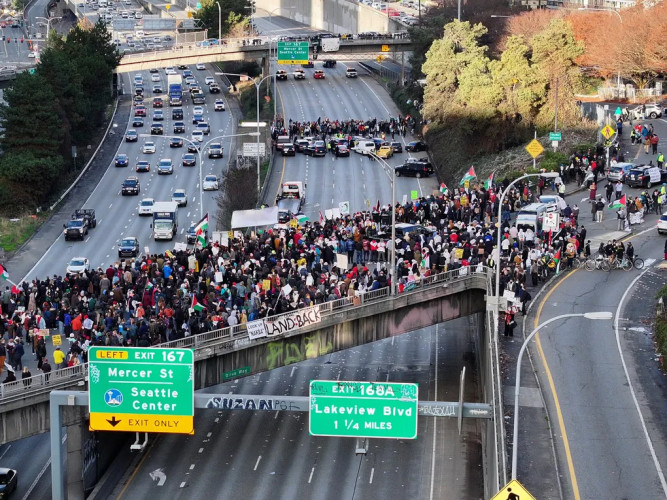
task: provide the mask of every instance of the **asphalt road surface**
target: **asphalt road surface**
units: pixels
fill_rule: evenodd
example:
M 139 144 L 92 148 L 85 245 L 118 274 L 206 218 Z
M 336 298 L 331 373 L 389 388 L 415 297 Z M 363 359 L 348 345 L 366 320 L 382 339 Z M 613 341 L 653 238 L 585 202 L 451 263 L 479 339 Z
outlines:
M 168 496 L 172 498 L 217 498 L 221 497 L 339 499 L 390 498 L 483 498 L 483 489 L 479 421 L 466 419 L 459 437 L 455 418 L 419 417 L 417 440 L 371 440 L 367 456 L 355 455 L 353 438 L 310 437 L 308 431 L 308 416 L 304 413 L 197 410 L 194 436 L 168 435 L 156 438 L 128 482 L 112 494 L 112 498 L 135 499 Z M 207 394 L 254 394 L 307 396 L 310 380 L 344 380 L 418 382 L 420 400 L 455 401 L 458 396 L 458 383 L 461 370 L 466 365 L 466 401 L 477 400 L 476 369 L 472 362 L 476 348 L 467 333 L 474 318 L 462 319 L 324 356 L 206 389 Z M 167 476 L 162 486 L 149 475 L 159 469 Z
M 193 106 L 189 98 L 184 98 L 184 120 L 172 120 L 171 108 L 167 105 L 163 108 L 165 136 L 139 137 L 138 142 L 122 142 L 117 152 L 127 154 L 129 158 L 129 167 L 116 168 L 112 160 L 101 181 L 82 207 L 96 209 L 97 227 L 90 230 L 84 241 L 65 241 L 61 234 L 28 275 L 44 277 L 55 274 L 63 275 L 68 262 L 74 257 L 87 257 L 90 261 L 91 268 L 105 267 L 118 261 L 118 243 L 122 237 L 133 236 L 138 237 L 142 253 L 145 246 L 152 253 L 173 249 L 175 242 L 186 242 L 185 234 L 191 222 L 198 222 L 203 215 L 209 212 L 211 219 L 210 227 L 215 227 L 216 203 L 217 191 L 202 192 L 201 178 L 210 172 L 220 177 L 227 167 L 230 140 L 229 136 L 235 134 L 235 123 L 228 112 L 215 112 L 212 105 L 215 99 L 224 98 L 222 94 L 209 94 L 203 78 L 214 75 L 210 70 L 198 71 L 192 67 L 193 74 L 205 92 L 204 118 L 210 125 L 210 134 L 204 137 L 202 155 L 203 165 L 198 157 L 196 167 L 182 167 L 182 156 L 186 151 L 188 142 L 181 148 L 170 148 L 168 135 L 173 135 L 173 121 L 184 121 L 186 128 L 186 134 L 177 134 L 189 140 L 195 127 L 192 122 Z M 150 216 L 139 218 L 137 211 L 141 198 L 152 198 L 156 201 L 169 201 L 174 189 L 185 188 L 188 199 L 187 206 L 178 209 L 178 233 L 173 241 L 153 241 L 150 225 L 152 221 Z M 135 128 L 139 134 L 150 134 L 153 113 L 151 92 L 153 84 L 160 83 L 165 91 L 167 85 L 165 72 L 162 68 L 159 73 L 160 82 L 152 82 L 149 71 L 141 72 L 144 82 L 147 115 L 144 121 L 144 126 Z M 138 196 L 121 196 L 121 184 L 127 176 L 138 176 L 142 190 Z M 224 149 L 224 159 L 208 159 L 205 146 L 209 142 L 222 142 Z M 157 165 L 160 160 L 170 158 L 174 165 L 174 173 L 170 175 L 157 175 Z M 151 167 L 150 173 L 135 173 L 135 165 L 138 160 L 150 161 Z M 142 154 L 143 143 L 153 141 L 157 149 L 154 154 Z M 129 79 L 135 75 L 123 75 L 123 87 L 125 92 L 132 92 L 133 86 Z M 126 128 L 131 128 L 132 116 L 129 123 L 118 124 L 115 134 L 125 134 Z

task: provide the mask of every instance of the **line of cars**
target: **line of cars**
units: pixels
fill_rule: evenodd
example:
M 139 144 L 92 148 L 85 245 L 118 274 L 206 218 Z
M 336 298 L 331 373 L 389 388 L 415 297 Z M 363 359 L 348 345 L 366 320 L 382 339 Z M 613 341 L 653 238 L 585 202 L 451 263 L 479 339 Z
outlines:
M 288 136 L 279 136 L 275 142 L 275 149 L 281 152 L 282 156 L 295 156 L 297 152 L 312 157 L 325 157 L 328 150 L 337 157 L 350 157 L 350 151 L 363 155 L 373 155 L 383 159 L 388 159 L 401 152 L 405 149 L 400 141 L 387 141 L 381 138 L 371 138 L 355 137 L 349 142 L 347 138 L 335 137 L 330 140 L 328 145 L 322 140 L 315 138 L 297 138 L 293 140 Z M 426 156 L 421 158 L 409 158 L 402 164 L 395 167 L 395 176 L 413 176 L 418 178 L 431 176 L 434 172 L 434 168 Z M 409 152 L 416 152 L 427 151 L 427 145 L 421 141 L 412 141 L 406 145 L 405 150 Z
M 650 189 L 653 186 L 658 185 L 667 181 L 667 171 L 651 164 L 647 165 L 637 165 L 633 163 L 625 162 L 611 166 L 607 177 L 609 181 L 615 182 L 620 181 L 626 184 L 630 187 Z

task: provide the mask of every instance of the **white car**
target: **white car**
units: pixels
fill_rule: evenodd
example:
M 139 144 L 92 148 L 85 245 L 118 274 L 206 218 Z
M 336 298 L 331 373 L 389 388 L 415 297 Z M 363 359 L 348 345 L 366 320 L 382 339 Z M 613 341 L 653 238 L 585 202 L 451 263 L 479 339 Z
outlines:
M 185 82 L 189 84 L 193 84 L 196 83 L 196 79 L 192 76 L 189 76 L 185 78 Z
M 225 111 L 225 104 L 223 100 L 221 99 L 217 99 L 215 102 L 214 106 L 214 110 L 217 111 Z
M 198 115 L 196 114 L 203 115 L 204 111 L 204 110 L 202 106 L 194 106 L 192 112 L 193 110 L 193 115 Z
M 657 229 L 659 234 L 667 233 L 667 212 L 666 212 L 661 215 L 661 216 L 657 223 Z
M 66 268 L 66 272 L 71 274 L 78 273 L 82 273 L 90 270 L 90 264 L 88 259 L 84 257 L 73 257 Z
M 219 189 L 218 180 L 216 176 L 212 174 L 210 174 L 205 176 L 202 187 L 204 191 L 214 190 L 218 190 Z
M 154 82 L 160 82 L 160 77 L 159 75 L 154 73 L 154 74 L 151 75 L 151 81 Z
M 31 51 L 30 53 L 29 51 L 28 57 L 31 58 L 36 58 L 37 56 L 37 52 L 33 51 Z
M 199 130 L 195 130 L 194 132 L 193 130 L 191 137 L 192 141 L 196 143 L 200 143 L 203 142 L 204 136 L 204 135 L 203 131 Z
M 152 215 L 153 213 L 154 199 L 150 198 L 145 198 L 141 200 L 138 210 L 138 215 L 142 216 L 143 215 Z
M 173 67 L 166 67 L 165 69 L 165 73 L 168 75 L 173 75 L 177 74 L 177 72 L 175 68 Z
M 205 65 L 202 63 L 197 63 L 195 66 L 197 70 L 205 70 Z
M 148 141 L 143 144 L 142 151 L 145 154 L 151 154 L 156 152 L 156 150 L 155 143 L 153 142 Z
M 658 118 L 662 116 L 662 110 L 660 106 L 656 103 L 647 103 L 643 105 L 644 107 L 644 114 L 643 118 L 646 119 L 650 118 L 653 119 Z M 642 119 L 642 106 L 640 105 L 630 110 L 631 114 L 633 115 L 632 118 L 637 119 Z
M 208 85 L 209 85 L 215 82 L 214 78 L 212 76 L 209 76 L 205 77 L 205 84 Z
M 175 202 L 180 206 L 187 206 L 187 197 L 185 189 L 176 189 L 172 194 L 171 201 Z

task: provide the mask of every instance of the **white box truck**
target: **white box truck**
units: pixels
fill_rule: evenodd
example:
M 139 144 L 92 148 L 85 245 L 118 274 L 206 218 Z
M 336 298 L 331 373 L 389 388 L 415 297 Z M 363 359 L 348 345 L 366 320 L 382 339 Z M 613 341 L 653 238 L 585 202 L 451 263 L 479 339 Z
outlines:
M 178 203 L 171 201 L 166 202 L 156 202 L 153 206 L 153 222 L 151 225 L 153 232 L 153 236 L 155 240 L 172 240 L 177 232 L 177 219 Z

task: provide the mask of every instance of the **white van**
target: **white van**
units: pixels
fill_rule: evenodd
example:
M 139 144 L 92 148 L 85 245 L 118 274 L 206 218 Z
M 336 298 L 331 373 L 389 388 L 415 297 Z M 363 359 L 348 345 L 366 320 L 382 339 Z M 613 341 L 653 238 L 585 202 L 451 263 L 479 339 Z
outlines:
M 145 34 L 143 30 L 138 30 L 134 32 L 134 35 L 138 38 L 143 38 Z
M 535 232 L 542 229 L 542 221 L 546 213 L 553 212 L 560 212 L 557 203 L 531 203 L 521 208 L 517 214 L 516 223 L 517 228 L 526 230 L 529 227 Z
M 100 7 L 106 8 L 108 5 L 107 0 L 99 0 L 98 5 Z
M 361 140 L 356 142 L 355 146 L 351 149 L 355 152 L 364 155 L 369 155 L 370 153 L 374 153 L 376 149 L 374 141 L 365 140 Z

